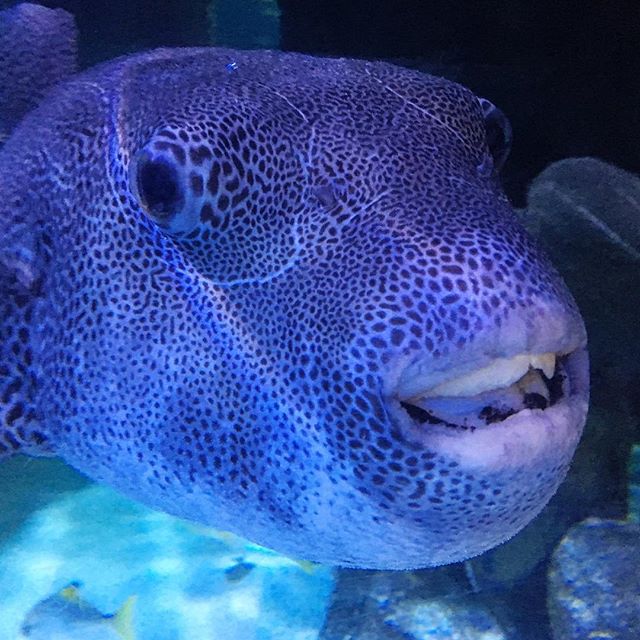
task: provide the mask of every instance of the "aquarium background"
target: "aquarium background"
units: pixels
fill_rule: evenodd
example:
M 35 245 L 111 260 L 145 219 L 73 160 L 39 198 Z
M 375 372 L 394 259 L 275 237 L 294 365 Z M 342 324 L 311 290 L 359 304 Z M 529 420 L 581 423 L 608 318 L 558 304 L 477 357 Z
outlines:
M 119 55 L 157 46 L 220 45 L 243 48 L 277 48 L 315 54 L 382 59 L 455 79 L 498 105 L 511 120 L 515 140 L 503 181 L 525 224 L 544 244 L 575 295 L 587 322 L 592 363 L 592 408 L 583 440 L 568 478 L 545 511 L 514 540 L 465 564 L 410 573 L 334 570 L 288 560 L 220 532 L 205 531 L 142 508 L 84 480 L 59 462 L 20 458 L 0 466 L 0 639 L 15 638 L 28 608 L 73 580 L 81 580 L 88 600 L 105 614 L 113 612 L 129 595 L 137 595 L 135 628 L 138 639 L 272 638 L 393 640 L 433 638 L 543 640 L 587 637 L 586 617 L 607 621 L 588 638 L 639 638 L 640 534 L 631 522 L 640 520 L 640 463 L 631 446 L 640 442 L 640 181 L 640 5 L 636 2 L 458 2 L 347 0 L 222 0 L 212 1 L 60 0 L 39 3 L 72 11 L 79 23 L 81 68 Z M 592 517 L 612 519 L 629 526 L 591 521 L 566 538 L 570 526 Z M 585 221 L 584 210 L 616 231 L 614 238 Z M 589 587 L 598 576 L 611 589 L 605 596 Z M 550 167 L 557 160 L 589 156 L 606 162 L 567 162 Z
M 44 0 L 44 6 L 65 8 L 76 16 L 80 33 L 80 58 L 82 68 L 117 55 L 159 46 L 221 45 L 242 48 L 272 48 L 316 54 L 393 60 L 408 66 L 429 69 L 458 80 L 494 102 L 509 115 L 515 132 L 513 151 L 504 179 L 508 193 L 522 203 L 527 183 L 552 160 L 574 156 L 595 155 L 630 170 L 640 170 L 638 143 L 640 136 L 640 83 L 636 80 L 640 61 L 640 6 L 631 0 L 610 3 L 593 0 L 580 3 L 512 0 L 477 3 L 469 1 L 389 0 L 192 0 L 188 3 L 177 0 Z M 5 0 L 0 6 L 16 4 Z

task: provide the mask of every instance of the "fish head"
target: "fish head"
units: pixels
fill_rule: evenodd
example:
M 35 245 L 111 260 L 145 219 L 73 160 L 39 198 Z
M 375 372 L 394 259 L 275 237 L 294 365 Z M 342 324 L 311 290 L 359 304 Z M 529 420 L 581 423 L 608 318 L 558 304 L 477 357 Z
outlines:
M 517 221 L 498 181 L 511 137 L 507 121 L 495 107 L 456 83 L 381 63 L 317 59 L 296 54 L 218 50 L 161 50 L 109 63 L 65 83 L 18 128 L 2 151 L 0 181 L 13 243 L 4 253 L 15 291 L 28 290 L 30 366 L 36 380 L 30 424 L 9 433 L 19 444 L 55 453 L 85 473 L 155 507 L 234 532 L 293 556 L 347 567 L 410 568 L 448 563 L 471 557 L 511 537 L 540 511 L 565 476 L 584 423 L 588 395 L 586 337 L 582 319 L 560 276 Z

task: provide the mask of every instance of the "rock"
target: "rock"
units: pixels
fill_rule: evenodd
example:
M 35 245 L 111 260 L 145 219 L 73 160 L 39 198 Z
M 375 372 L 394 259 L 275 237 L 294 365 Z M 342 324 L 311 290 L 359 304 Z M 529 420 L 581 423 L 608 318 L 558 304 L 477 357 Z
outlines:
M 634 261 L 640 261 L 640 177 L 595 158 L 568 158 L 552 164 L 535 179 L 530 187 L 528 196 L 529 206 L 534 208 L 551 207 L 547 214 L 555 216 L 547 220 L 559 228 L 568 243 L 584 248 L 588 246 L 587 239 L 595 237 L 616 247 Z
M 330 607 L 318 640 L 403 640 L 402 635 L 384 624 L 376 601 L 371 592 L 373 581 L 375 577 L 379 572 L 346 569 L 337 571 L 337 580 Z M 396 576 L 412 577 L 413 573 L 399 572 Z
M 30 516 L 4 544 L 0 553 L 0 638 L 17 638 L 20 625 L 26 614 L 36 603 L 73 581 L 81 582 L 83 596 L 101 611 L 115 611 L 130 595 L 137 595 L 134 616 L 136 640 L 174 640 L 178 638 L 227 638 L 273 640 L 284 638 L 299 640 L 315 640 L 324 619 L 334 582 L 331 569 L 288 559 L 229 534 L 210 530 L 145 508 L 104 487 L 91 485 L 85 489 L 61 496 Z
M 572 528 L 564 538 L 554 553 L 548 576 L 548 607 L 555 640 L 637 640 L 640 636 L 640 525 L 623 521 L 605 520 L 590 518 Z
M 634 257 L 638 244 L 637 226 L 640 222 L 640 178 L 597 160 L 586 158 L 561 161 L 548 167 L 532 184 L 529 193 L 529 208 L 520 214 L 523 222 L 544 246 L 567 281 L 585 315 L 590 341 L 592 377 L 592 404 L 585 432 L 567 478 L 549 504 L 537 518 L 513 539 L 470 561 L 480 590 L 505 588 L 519 591 L 521 596 L 510 604 L 516 611 L 523 601 L 537 608 L 542 606 L 539 592 L 523 586 L 544 578 L 546 561 L 569 527 L 587 517 L 624 518 L 627 514 L 627 493 L 630 515 L 640 510 L 640 481 L 628 483 L 625 465 L 631 444 L 640 440 L 640 404 L 636 381 L 640 378 L 640 340 L 637 311 L 640 306 L 640 263 Z M 607 233 L 591 219 L 600 219 L 616 232 Z
M 640 396 L 637 391 L 637 381 L 640 377 L 640 337 L 638 333 L 637 311 L 640 306 L 640 263 L 634 255 L 640 248 L 640 178 L 595 159 L 579 158 L 553 163 L 535 179 L 529 190 L 527 209 L 520 213 L 522 221 L 544 247 L 571 289 L 584 316 L 588 328 L 592 378 L 592 403 L 585 432 L 566 480 L 544 511 L 523 532 L 507 543 L 472 561 L 481 588 L 514 584 L 539 570 L 553 548 L 571 525 L 589 516 L 624 518 L 627 513 L 627 475 L 625 464 L 632 443 L 640 440 Z
M 584 316 L 589 336 L 592 367 L 592 398 L 597 405 L 619 409 L 623 403 L 628 411 L 640 416 L 640 396 L 637 382 L 640 377 L 640 339 L 637 332 L 640 303 L 640 178 L 599 160 L 591 158 L 572 158 L 552 164 L 533 181 L 528 194 L 528 207 L 521 220 L 543 245 L 570 288 Z
M 624 412 L 592 406 L 582 440 L 575 455 L 567 477 L 543 511 L 514 538 L 470 561 L 480 590 L 495 589 L 522 589 L 522 585 L 533 579 L 544 579 L 545 565 L 558 543 L 572 525 L 590 516 L 597 516 L 605 518 L 625 518 L 627 514 L 627 475 L 624 462 L 627 458 L 628 444 L 634 437 L 633 433 L 638 420 Z M 529 603 L 535 594 L 527 594 Z M 612 438 L 612 428 L 616 430 Z
M 403 636 L 417 640 L 429 639 L 436 640 L 506 640 L 507 636 L 491 613 L 484 607 L 467 599 L 456 601 L 443 598 L 431 600 L 406 600 L 399 602 L 393 611 L 388 612 L 384 619 L 385 623 L 401 632 Z
M 369 572 L 346 570 L 340 572 L 332 604 L 319 640 L 427 640 L 501 640 L 507 638 L 513 640 L 520 637 L 506 619 L 501 621 L 493 612 L 503 610 L 504 601 L 496 594 L 473 593 L 474 585 L 466 573 L 464 565 L 458 564 L 438 568 L 411 572 Z

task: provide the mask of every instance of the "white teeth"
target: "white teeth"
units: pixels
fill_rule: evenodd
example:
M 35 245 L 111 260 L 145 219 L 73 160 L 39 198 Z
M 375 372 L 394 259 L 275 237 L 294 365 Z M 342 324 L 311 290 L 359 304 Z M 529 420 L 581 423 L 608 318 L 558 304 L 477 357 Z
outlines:
M 525 375 L 532 368 L 542 370 L 546 378 L 551 378 L 554 374 L 556 357 L 554 352 L 539 354 L 521 354 L 508 358 L 498 358 L 486 366 L 461 376 L 421 390 L 417 392 L 415 380 L 401 380 L 398 395 L 400 399 L 412 399 L 430 397 L 470 397 L 491 390 L 509 387 Z
M 556 357 L 555 353 L 543 353 L 545 354 L 533 355 L 531 357 L 531 367 L 535 369 L 540 369 L 544 374 L 546 378 L 550 379 L 554 376 L 556 361 Z
M 543 397 L 547 402 L 550 402 L 550 394 L 547 386 L 542 379 L 540 372 L 532 369 L 530 369 L 511 389 L 517 390 L 522 395 L 536 394 Z

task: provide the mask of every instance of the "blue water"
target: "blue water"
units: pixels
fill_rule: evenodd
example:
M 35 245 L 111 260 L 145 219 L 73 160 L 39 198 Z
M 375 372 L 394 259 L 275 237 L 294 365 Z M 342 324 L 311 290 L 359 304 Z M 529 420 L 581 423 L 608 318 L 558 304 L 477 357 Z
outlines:
M 91 484 L 81 489 L 64 493 L 33 513 L 5 540 L 0 552 L 0 639 L 18 638 L 21 622 L 33 606 L 73 581 L 80 581 L 82 597 L 104 613 L 114 612 L 131 595 L 137 596 L 134 618 L 137 640 L 162 640 L 218 638 L 236 638 L 266 640 L 289 637 L 298 640 L 314 640 L 322 624 L 333 586 L 333 571 L 328 568 L 288 559 L 230 534 L 207 529 L 146 508 L 122 497 L 106 487 Z M 229 572 L 242 561 L 254 567 L 238 580 L 228 580 Z M 38 465 L 38 473 L 47 475 L 47 463 L 53 473 L 60 473 L 59 465 L 44 462 Z

